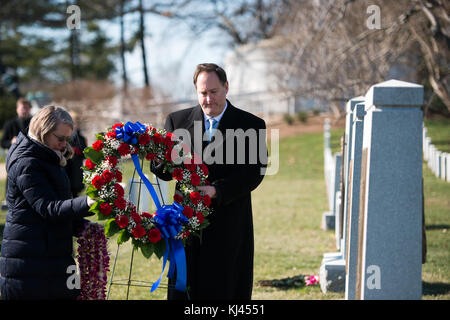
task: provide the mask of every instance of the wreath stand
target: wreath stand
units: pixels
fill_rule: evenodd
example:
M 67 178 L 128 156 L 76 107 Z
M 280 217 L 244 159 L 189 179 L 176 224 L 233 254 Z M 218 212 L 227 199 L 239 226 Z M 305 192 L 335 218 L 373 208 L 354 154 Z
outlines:
M 117 244 L 117 248 L 111 273 L 108 288 L 106 300 L 109 300 L 111 288 L 113 286 L 127 286 L 126 296 L 126 300 L 129 300 L 129 295 L 130 287 L 140 287 L 151 288 L 154 282 L 137 280 L 132 279 L 132 274 L 134 255 L 134 248 L 132 248 L 131 253 L 130 266 L 129 268 L 128 279 L 120 279 L 116 280 L 114 279 L 116 264 L 119 254 L 120 244 Z M 143 184 L 144 184 L 141 179 L 135 180 L 136 172 L 136 168 L 133 173 L 129 189 L 129 199 L 131 196 L 134 185 L 138 185 L 137 188 L 138 188 L 137 193 L 138 194 L 136 207 L 138 212 L 140 208 L 141 192 Z M 165 205 L 166 203 L 166 199 L 164 199 L 159 181 L 160 179 L 155 176 L 156 180 L 152 185 L 157 187 L 157 192 L 162 204 Z M 160 283 L 159 288 L 171 289 L 175 289 L 175 285 Z M 188 288 L 186 292 L 188 300 L 190 300 Z M 141 167 L 143 167 L 143 160 L 141 160 Z

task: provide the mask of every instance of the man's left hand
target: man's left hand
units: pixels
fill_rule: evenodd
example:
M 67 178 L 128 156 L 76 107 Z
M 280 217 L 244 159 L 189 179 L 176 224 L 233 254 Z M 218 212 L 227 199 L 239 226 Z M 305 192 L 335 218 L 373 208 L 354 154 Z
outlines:
M 216 195 L 216 188 L 214 186 L 208 185 L 210 186 L 199 186 L 198 189 L 199 191 L 203 192 L 203 194 L 207 195 L 211 198 L 214 198 Z

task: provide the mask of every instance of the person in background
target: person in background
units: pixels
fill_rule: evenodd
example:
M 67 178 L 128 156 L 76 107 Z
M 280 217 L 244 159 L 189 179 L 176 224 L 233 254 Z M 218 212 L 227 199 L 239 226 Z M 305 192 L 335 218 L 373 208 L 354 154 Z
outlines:
M 84 189 L 83 178 L 83 171 L 81 167 L 83 166 L 83 162 L 85 158 L 83 152 L 87 145 L 86 142 L 86 138 L 82 134 L 80 128 L 80 124 L 79 117 L 77 113 L 73 111 L 69 111 L 70 114 L 73 120 L 74 127 L 70 143 L 72 148 L 74 152 L 74 156 L 68 160 L 65 168 L 70 181 L 71 190 L 73 197 L 77 197 L 80 192 Z
M 16 140 L 19 133 L 27 134 L 28 127 L 31 119 L 31 115 L 30 113 L 31 109 L 31 105 L 29 101 L 24 98 L 18 98 L 16 105 L 16 109 L 17 117 L 13 118 L 6 122 L 3 128 L 3 133 L 1 141 L 1 147 L 5 149 L 9 149 Z
M 77 299 L 80 289 L 70 289 L 67 285 L 69 267 L 76 265 L 73 256 L 72 237 L 81 234 L 87 220 L 83 218 L 93 214 L 88 210 L 95 201 L 85 195 L 72 199 L 69 180 L 64 168 L 74 151 L 67 142 L 72 137 L 73 123 L 70 115 L 64 108 L 53 106 L 45 106 L 31 120 L 28 136 L 20 133 L 8 152 L 6 166 L 9 177 L 7 195 L 8 210 L 2 240 L 0 263 L 0 286 L 2 300 L 59 299 Z

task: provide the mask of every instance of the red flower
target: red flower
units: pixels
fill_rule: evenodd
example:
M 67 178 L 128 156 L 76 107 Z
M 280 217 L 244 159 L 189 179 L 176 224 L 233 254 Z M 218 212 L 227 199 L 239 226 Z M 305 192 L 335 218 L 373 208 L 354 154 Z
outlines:
M 85 165 L 89 170 L 91 170 L 95 169 L 96 164 L 93 162 L 88 158 L 87 160 L 86 158 Z
M 145 145 L 149 144 L 150 140 L 150 136 L 146 133 L 145 133 L 141 135 L 140 135 L 138 139 L 140 145 Z
M 121 156 L 124 156 L 130 153 L 130 148 L 128 144 L 126 143 L 121 143 L 118 148 L 118 151 Z
M 173 199 L 174 197 L 174 201 L 178 203 L 181 203 L 184 199 L 185 198 L 180 195 L 176 193 L 175 192 Z
M 106 170 L 102 173 L 102 177 L 105 181 L 105 183 L 110 183 L 114 176 L 114 175 L 110 170 Z
M 190 231 L 188 230 L 184 232 L 183 232 L 181 236 L 182 240 L 183 239 L 187 238 L 190 234 Z
M 122 173 L 118 170 L 116 170 L 115 173 L 115 177 L 117 181 L 118 182 L 122 182 Z
M 185 217 L 186 215 L 186 219 L 187 217 L 188 219 L 192 217 L 194 212 L 192 208 L 188 206 L 185 206 L 183 212 L 182 212 Z
M 82 156 L 82 152 L 78 147 L 72 146 L 73 150 L 75 154 L 75 155 L 80 156 Z
M 92 179 L 92 185 L 97 189 L 101 189 L 102 187 L 105 183 L 105 181 L 101 176 L 97 175 Z
M 123 197 L 124 195 L 124 190 L 122 186 L 119 184 L 117 182 L 114 186 L 114 191 L 117 197 Z
M 185 166 L 189 171 L 194 172 L 196 171 L 197 167 L 197 165 L 195 164 L 190 163 L 186 163 Z
M 135 224 L 140 224 L 141 222 L 141 218 L 137 212 L 132 212 L 130 215 L 132 219 L 137 223 Z
M 162 143 L 163 141 L 163 137 L 160 133 L 156 132 L 155 133 L 152 138 L 155 143 L 158 144 Z
M 172 152 L 173 148 L 168 148 L 170 149 L 166 149 L 165 152 L 165 158 L 168 160 L 166 161 L 172 162 Z
M 111 139 L 116 138 L 116 134 L 115 131 L 111 131 L 107 133 L 106 136 L 107 137 Z
M 199 221 L 199 224 L 202 224 L 204 220 L 204 218 L 203 213 L 199 212 L 196 212 L 195 216 L 196 216 Z
M 164 143 L 168 148 L 172 147 L 174 143 L 172 139 L 173 139 L 173 134 L 169 132 L 170 133 L 167 133 L 165 138 L 164 139 Z
M 191 184 L 194 186 L 198 186 L 200 183 L 200 178 L 196 173 L 192 173 L 191 176 Z
M 132 229 L 132 233 L 134 238 L 141 238 L 146 235 L 146 233 L 145 228 L 140 225 L 137 225 L 136 227 Z
M 116 198 L 116 199 L 114 203 L 114 206 L 121 210 L 124 210 L 126 207 L 126 202 L 124 198 L 120 197 Z
M 116 167 L 118 161 L 116 157 L 112 156 L 108 156 L 107 155 L 106 160 L 112 168 Z
M 200 203 L 198 202 L 201 201 L 202 197 L 200 193 L 198 192 L 192 192 L 190 193 L 190 197 L 191 201 L 195 204 L 196 204 Z
M 101 203 L 99 207 L 100 212 L 104 215 L 107 216 L 111 213 L 112 209 L 111 205 L 108 204 L 110 203 L 103 202 L 105 203 Z
M 183 178 L 183 170 L 180 168 L 175 168 L 172 174 L 173 178 L 177 180 L 178 181 L 182 180 Z
M 99 140 L 97 140 L 97 141 L 93 143 L 92 147 L 97 151 L 100 152 L 100 151 L 104 146 L 104 145 L 103 141 Z
M 159 230 L 155 228 L 152 228 L 148 233 L 148 237 L 150 242 L 155 243 L 156 243 L 161 240 L 161 234 Z
M 128 226 L 129 220 L 127 216 L 125 215 L 117 215 L 115 219 L 116 223 L 118 224 L 120 228 L 124 228 Z
M 156 154 L 154 153 L 147 153 L 145 157 L 145 159 L 150 161 L 154 159 L 156 156 Z
M 203 202 L 206 207 L 209 207 L 211 203 L 211 199 L 210 196 L 206 195 L 203 197 Z
M 201 165 L 200 163 L 200 168 L 202 171 L 204 175 L 208 175 L 209 171 L 207 166 L 206 165 L 202 163 Z
M 122 127 L 125 126 L 121 123 L 117 123 L 112 126 L 112 130 L 116 131 L 114 130 L 118 127 Z
M 147 212 L 142 212 L 141 216 L 147 218 L 152 218 L 153 215 Z

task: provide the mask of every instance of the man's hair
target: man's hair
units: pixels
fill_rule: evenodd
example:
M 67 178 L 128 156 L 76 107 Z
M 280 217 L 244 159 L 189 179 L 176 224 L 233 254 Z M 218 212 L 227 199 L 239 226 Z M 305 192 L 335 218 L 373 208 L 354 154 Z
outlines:
M 68 112 L 64 108 L 56 106 L 50 105 L 42 108 L 31 120 L 29 127 L 29 131 L 33 137 L 35 137 L 40 143 L 45 144 L 45 138 L 50 134 L 56 130 L 58 124 L 63 123 L 69 125 L 73 130 L 73 122 L 72 118 Z
M 30 101 L 25 98 L 19 98 L 16 103 L 17 108 L 20 105 L 18 104 L 27 105 L 31 108 L 31 104 Z
M 198 76 L 201 72 L 206 72 L 210 73 L 211 72 L 215 72 L 223 86 L 227 82 L 227 78 L 226 73 L 222 68 L 215 64 L 211 63 L 203 63 L 197 65 L 193 78 L 193 81 L 195 88 Z

